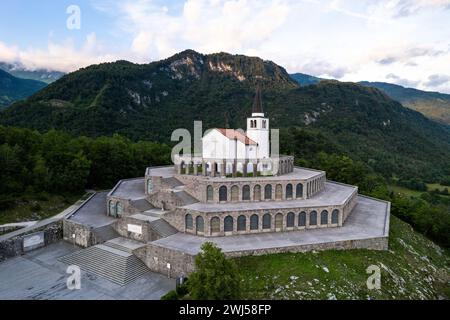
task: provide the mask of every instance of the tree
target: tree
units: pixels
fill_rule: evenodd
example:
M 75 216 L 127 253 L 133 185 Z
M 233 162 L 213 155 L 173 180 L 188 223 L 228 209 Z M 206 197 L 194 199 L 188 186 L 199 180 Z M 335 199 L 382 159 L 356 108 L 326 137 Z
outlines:
M 195 261 L 196 271 L 190 275 L 188 285 L 191 298 L 199 300 L 221 300 L 240 299 L 241 278 L 236 265 L 232 260 L 226 258 L 221 249 L 211 242 L 205 242 L 200 249 L 203 251 L 196 256 Z

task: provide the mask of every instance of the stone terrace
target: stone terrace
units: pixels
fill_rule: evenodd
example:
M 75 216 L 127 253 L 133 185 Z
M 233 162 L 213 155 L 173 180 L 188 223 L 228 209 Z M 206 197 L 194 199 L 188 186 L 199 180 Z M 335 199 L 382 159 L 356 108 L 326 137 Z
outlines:
M 180 233 L 152 242 L 153 245 L 193 255 L 198 253 L 202 244 L 207 241 L 216 243 L 225 252 L 234 255 L 239 255 L 244 252 L 253 251 L 253 254 L 263 254 L 267 253 L 288 251 L 292 248 L 298 247 L 307 246 L 309 250 L 318 249 L 328 246 L 332 248 L 339 248 L 340 243 L 352 241 L 369 241 L 372 239 L 380 239 L 387 238 L 389 233 L 389 203 L 375 199 L 359 196 L 357 204 L 342 228 L 332 228 L 318 229 L 303 231 L 239 235 L 231 237 L 220 237 L 204 238 L 204 237 Z M 379 249 L 388 249 L 380 247 Z

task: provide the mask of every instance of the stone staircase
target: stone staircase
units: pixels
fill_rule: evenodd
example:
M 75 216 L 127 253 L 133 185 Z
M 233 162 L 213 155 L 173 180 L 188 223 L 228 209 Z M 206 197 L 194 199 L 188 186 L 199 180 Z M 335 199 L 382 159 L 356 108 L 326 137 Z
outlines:
M 172 235 L 178 233 L 178 230 L 171 226 L 169 223 L 162 219 L 158 219 L 151 222 L 150 221 L 150 226 L 152 230 L 156 233 L 162 238 L 164 238 Z
M 175 192 L 174 195 L 182 202 L 182 206 L 188 205 L 199 202 L 196 198 L 193 197 L 185 191 L 178 191 L 180 192 Z
M 135 280 L 150 271 L 145 264 L 125 248 L 121 248 L 118 244 L 115 249 L 111 244 L 105 245 L 101 244 L 78 251 L 58 259 L 62 262 L 68 265 L 74 265 L 79 266 L 82 270 L 93 274 L 100 277 L 105 278 L 114 283 L 123 286 L 134 281 Z
M 94 234 L 97 241 L 97 243 L 101 243 L 106 242 L 112 239 L 119 237 L 119 235 L 116 231 L 111 224 L 110 225 L 106 225 L 98 228 L 93 229 L 93 234 Z

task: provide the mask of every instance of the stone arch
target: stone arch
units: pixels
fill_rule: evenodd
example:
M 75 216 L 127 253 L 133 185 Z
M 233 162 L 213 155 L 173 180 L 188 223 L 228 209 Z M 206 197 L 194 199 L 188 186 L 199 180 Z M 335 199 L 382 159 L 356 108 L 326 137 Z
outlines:
M 267 200 L 271 200 L 272 198 L 272 185 L 269 184 L 265 186 L 264 195 L 264 199 Z
M 242 199 L 243 201 L 247 201 L 251 199 L 250 196 L 250 186 L 248 185 L 244 185 L 242 191 Z
M 314 211 L 310 212 L 310 221 L 309 225 L 312 226 L 316 226 L 317 224 L 317 211 L 313 210 Z
M 233 185 L 235 186 L 232 186 L 231 191 L 231 201 L 235 202 L 239 201 L 239 187 L 237 185 Z
M 276 187 L 275 192 L 275 196 L 276 200 L 282 200 L 283 198 L 283 188 L 281 184 L 277 184 Z
M 110 200 L 109 203 L 109 215 L 113 217 L 116 217 L 116 205 L 114 201 L 112 200 Z
M 220 202 L 224 202 L 228 201 L 227 187 L 225 186 L 221 186 L 219 189 L 219 200 Z
M 301 227 L 306 227 L 306 212 L 302 211 L 303 212 L 300 212 L 298 220 L 298 226 Z
M 117 217 L 121 217 L 123 214 L 123 206 L 121 202 L 117 202 L 116 207 L 116 215 Z
M 234 225 L 233 217 L 231 216 L 227 216 L 224 220 L 224 232 L 233 232 L 233 223 Z
M 321 225 L 328 225 L 328 216 L 329 214 L 327 210 L 323 210 L 321 213 Z
M 212 186 L 210 185 L 208 185 L 207 188 L 207 201 L 213 201 L 213 197 L 214 191 Z
M 292 199 L 293 197 L 293 188 L 292 184 L 287 184 L 286 187 L 286 199 Z
M 199 233 L 204 233 L 204 218 L 201 216 L 197 216 L 196 219 L 196 232 Z
M 298 185 L 297 183 L 296 190 L 296 196 L 297 200 L 299 198 L 303 198 L 303 184 L 299 183 Z
M 185 229 L 188 230 L 192 230 L 193 228 L 193 218 L 191 214 L 186 214 L 185 217 Z
M 220 221 L 219 217 L 213 217 L 210 222 L 210 230 L 211 234 L 218 233 L 220 233 Z
M 259 185 L 255 185 L 253 191 L 253 200 L 256 201 L 261 201 L 261 186 Z
M 275 217 L 275 228 L 279 230 L 283 229 L 283 214 L 281 213 L 277 213 Z
M 336 209 L 332 211 L 331 223 L 334 224 L 338 224 L 339 222 L 339 211 L 340 210 Z
M 270 214 L 268 213 L 266 214 L 264 214 L 263 219 L 262 225 L 263 229 L 271 229 L 271 220 L 272 218 Z
M 259 216 L 256 214 L 255 214 L 250 217 L 250 230 L 259 230 Z
M 240 215 L 237 220 L 237 231 L 246 231 L 246 216 L 242 215 Z
M 295 214 L 293 212 L 289 212 L 286 217 L 286 227 L 291 228 L 295 226 Z

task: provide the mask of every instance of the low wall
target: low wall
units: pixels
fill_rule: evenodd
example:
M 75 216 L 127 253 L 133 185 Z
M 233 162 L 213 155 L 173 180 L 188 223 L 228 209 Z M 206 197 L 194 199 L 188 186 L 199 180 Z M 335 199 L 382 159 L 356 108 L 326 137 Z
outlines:
M 167 264 L 169 263 L 171 268 L 170 273 L 171 277 L 175 277 L 186 276 L 195 270 L 195 256 L 188 254 L 184 252 L 161 246 L 149 243 L 146 247 L 140 249 L 139 253 L 135 253 L 147 266 L 152 271 L 167 275 L 168 271 Z M 225 252 L 226 257 L 237 258 L 247 256 L 257 256 L 282 253 L 292 253 L 329 250 L 345 250 L 358 249 L 383 250 L 388 250 L 388 237 L 380 237 L 376 238 L 353 240 L 315 244 L 300 245 L 285 247 Z
M 62 220 L 56 221 L 37 228 L 29 230 L 28 232 L 24 232 L 19 235 L 10 237 L 1 237 L 3 238 L 0 242 L 0 262 L 10 258 L 21 255 L 25 253 L 27 248 L 24 245 L 24 240 L 29 238 L 33 235 L 38 235 L 38 237 L 43 237 L 43 242 L 33 247 L 39 247 L 48 245 L 56 242 L 62 239 L 63 232 L 62 229 Z

